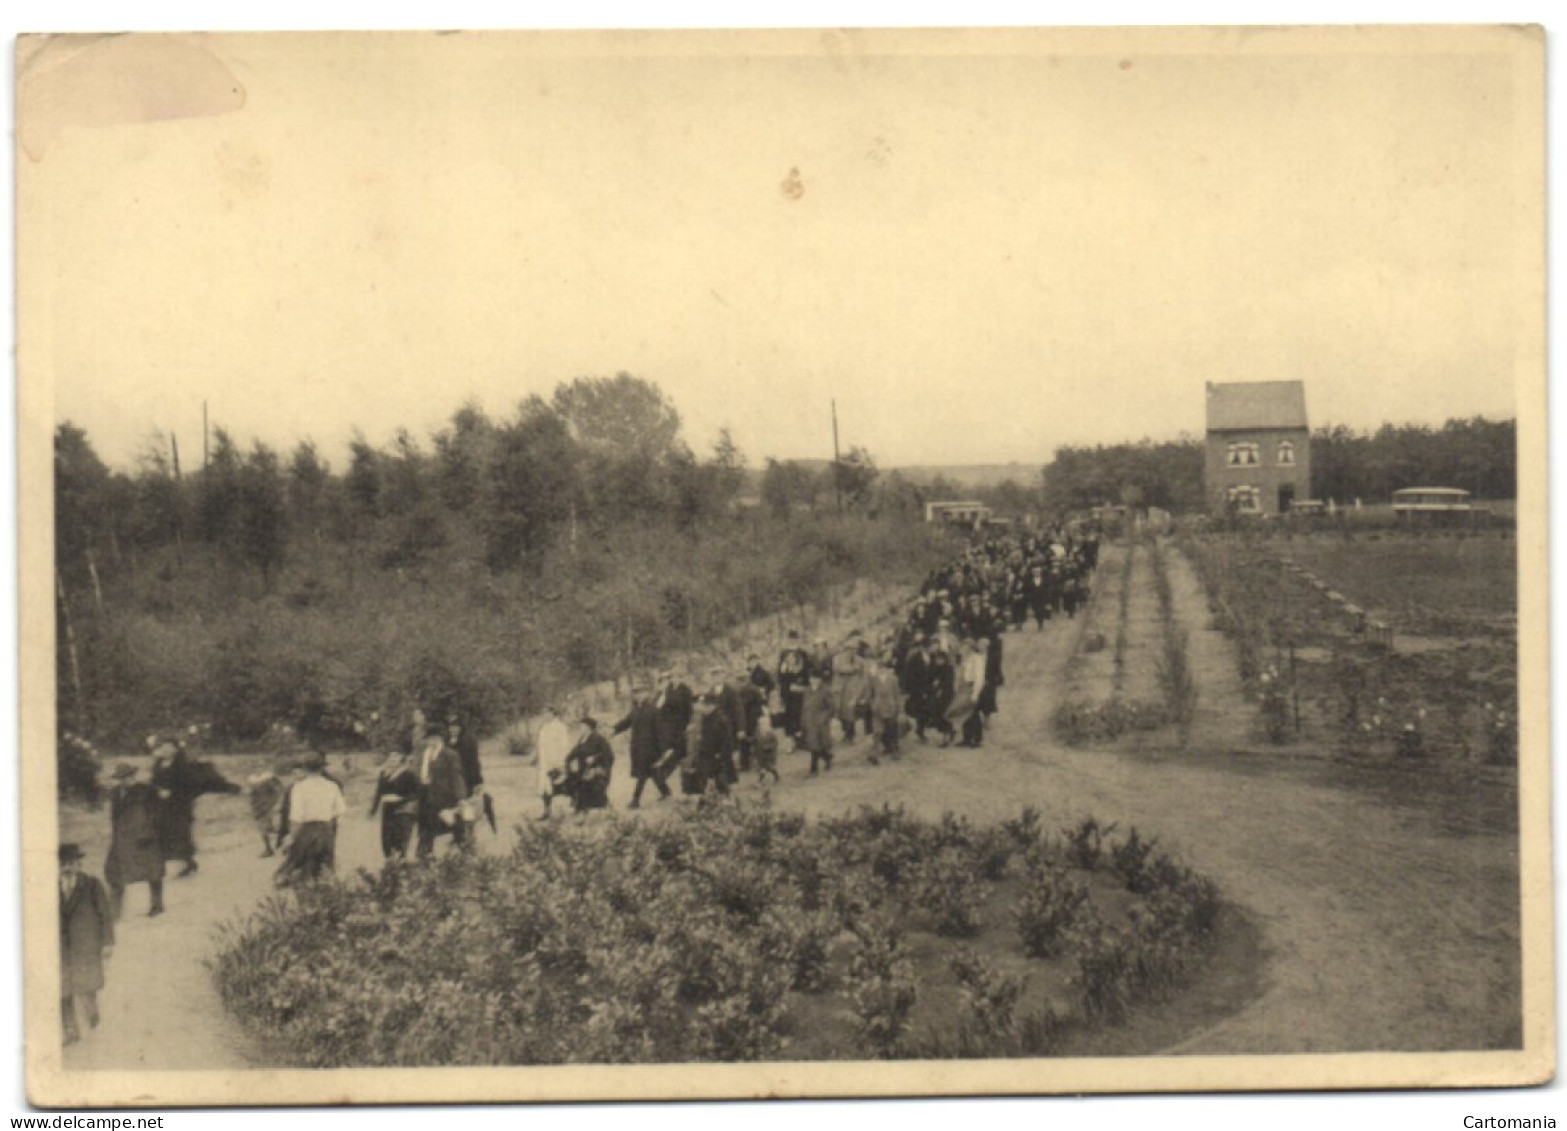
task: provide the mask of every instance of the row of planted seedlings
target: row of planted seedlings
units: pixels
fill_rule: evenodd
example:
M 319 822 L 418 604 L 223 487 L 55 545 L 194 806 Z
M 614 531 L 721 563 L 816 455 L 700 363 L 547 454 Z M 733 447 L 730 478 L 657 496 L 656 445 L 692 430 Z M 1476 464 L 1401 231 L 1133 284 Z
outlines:
M 1186 641 L 1175 616 L 1163 543 L 1156 535 L 1145 535 L 1128 541 L 1118 592 L 1114 661 L 1114 679 L 1108 695 L 1098 698 L 1074 688 L 1063 697 L 1052 718 L 1055 734 L 1070 745 L 1112 741 L 1132 732 L 1157 730 L 1170 725 L 1180 726 L 1183 737 L 1195 705 L 1195 686 L 1187 660 Z M 1129 657 L 1133 654 L 1131 606 L 1139 575 L 1135 564 L 1145 556 L 1157 598 L 1160 637 L 1152 673 L 1158 689 L 1158 698 L 1127 690 Z
M 1167 721 L 1158 704 L 1127 695 L 1125 689 L 1131 640 L 1130 617 L 1139 540 L 1129 536 L 1120 543 L 1119 569 L 1114 572 L 1113 597 L 1102 590 L 1095 593 L 1088 610 L 1088 619 L 1074 644 L 1074 651 L 1068 662 L 1066 688 L 1050 720 L 1054 734 L 1070 746 L 1110 741 L 1132 731 L 1156 729 Z M 1108 652 L 1109 665 L 1089 661 L 1089 655 L 1106 652 L 1112 639 L 1114 648 Z M 1113 612 L 1113 630 L 1107 638 L 1105 620 Z
M 891 805 L 813 821 L 765 805 L 709 804 L 660 822 L 605 822 L 521 827 L 513 856 L 399 864 L 281 896 L 228 926 L 212 968 L 222 999 L 280 1065 L 318 1067 L 1056 1055 L 1084 1034 L 1123 1020 L 1138 1000 L 1166 996 L 1184 983 L 1206 951 L 1220 918 L 1215 886 L 1132 832 L 1118 842 L 1092 818 L 1052 836 L 1032 808 L 997 826 L 980 827 L 950 813 L 930 822 Z
M 1269 740 L 1280 745 L 1301 736 L 1328 744 L 1341 756 L 1412 760 L 1430 755 L 1470 762 L 1512 765 L 1517 751 L 1516 687 L 1505 672 L 1492 672 L 1480 650 L 1458 649 L 1409 654 L 1389 651 L 1380 640 L 1352 632 L 1355 611 L 1332 616 L 1348 602 L 1331 600 L 1318 586 L 1327 584 L 1244 542 L 1186 537 L 1182 544 L 1207 593 L 1214 622 L 1235 643 L 1240 674 L 1259 709 L 1261 728 Z

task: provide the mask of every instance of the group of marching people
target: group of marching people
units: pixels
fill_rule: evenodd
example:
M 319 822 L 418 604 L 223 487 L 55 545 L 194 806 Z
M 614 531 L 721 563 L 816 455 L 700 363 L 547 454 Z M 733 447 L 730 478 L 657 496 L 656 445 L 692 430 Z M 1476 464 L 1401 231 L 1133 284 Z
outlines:
M 932 731 L 943 746 L 978 748 L 998 707 L 998 693 L 1004 682 L 1002 633 L 1021 628 L 1031 614 L 1039 627 L 1058 613 L 1072 617 L 1087 599 L 1089 579 L 1098 561 L 1098 533 L 1094 528 L 1057 526 L 1040 531 L 978 539 L 956 560 L 927 577 L 902 623 L 873 639 L 857 628 L 835 647 L 822 638 L 807 648 L 793 629 L 771 668 L 753 653 L 743 665 L 714 665 L 699 680 L 691 670 L 670 668 L 634 685 L 632 710 L 612 727 L 612 734 L 629 733 L 630 770 L 636 784 L 630 808 L 639 808 L 649 781 L 662 799 L 674 795 L 669 782 L 677 779 L 681 794 L 726 793 L 747 773 L 778 782 L 777 758 L 781 739 L 810 754 L 810 776 L 831 771 L 835 746 L 869 738 L 868 762 L 899 757 L 901 737 L 910 730 L 922 743 Z M 558 710 L 554 710 L 539 739 L 539 786 L 547 818 L 552 797 L 574 792 L 567 754 L 572 748 Z M 597 751 L 585 760 L 608 777 L 614 756 L 593 720 L 584 718 L 582 742 Z M 573 808 L 603 808 L 608 798 L 595 791 L 592 804 Z

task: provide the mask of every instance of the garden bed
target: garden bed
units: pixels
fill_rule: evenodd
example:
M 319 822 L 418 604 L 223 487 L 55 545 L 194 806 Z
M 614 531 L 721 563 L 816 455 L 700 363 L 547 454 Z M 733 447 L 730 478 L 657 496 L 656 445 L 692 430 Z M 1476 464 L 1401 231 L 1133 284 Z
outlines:
M 723 804 L 683 811 L 662 822 L 602 821 L 520 828 L 513 856 L 403 865 L 275 898 L 227 929 L 213 969 L 225 1006 L 268 1045 L 279 1064 L 312 1067 L 1058 1055 L 1103 1041 L 1102 1033 L 1177 997 L 1202 970 L 1229 922 L 1215 886 L 1130 830 L 1118 839 L 1091 819 L 1055 834 L 1042 828 L 1035 812 L 987 829 L 950 815 L 930 823 L 890 806 L 812 822 L 764 807 Z

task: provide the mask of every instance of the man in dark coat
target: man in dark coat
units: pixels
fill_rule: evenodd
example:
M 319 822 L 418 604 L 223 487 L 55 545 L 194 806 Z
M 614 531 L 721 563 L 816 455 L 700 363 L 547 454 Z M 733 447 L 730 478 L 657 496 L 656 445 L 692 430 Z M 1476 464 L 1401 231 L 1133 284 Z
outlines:
M 661 673 L 661 687 L 654 702 L 659 722 L 658 733 L 664 764 L 661 772 L 665 777 L 686 755 L 686 731 L 692 720 L 694 695 L 689 685 L 673 670 Z
M 810 776 L 817 776 L 819 768 L 830 772 L 832 761 L 832 723 L 836 713 L 836 703 L 831 689 L 825 685 L 822 669 L 813 669 L 809 676 L 809 685 L 802 704 L 800 742 L 811 754 Z
M 671 796 L 661 764 L 665 750 L 661 743 L 659 711 L 654 705 L 648 685 L 638 684 L 633 693 L 633 702 L 630 712 L 614 725 L 612 733 L 617 734 L 630 730 L 629 751 L 631 774 L 636 783 L 629 809 L 640 808 L 640 800 L 647 782 L 652 779 L 662 800 Z
M 151 782 L 160 799 L 159 838 L 164 860 L 181 860 L 185 866 L 176 876 L 181 878 L 194 874 L 198 868 L 193 837 L 194 807 L 197 798 L 208 793 L 240 793 L 242 787 L 227 780 L 208 762 L 191 759 L 182 744 L 166 741 L 158 744 L 153 753 L 154 761 Z
M 104 985 L 104 962 L 112 954 L 114 943 L 114 915 L 104 886 L 97 878 L 81 872 L 82 852 L 78 845 L 69 843 L 59 847 L 60 885 L 60 955 L 62 1019 L 64 1043 L 68 1045 L 80 1039 L 76 1005 L 78 999 L 89 1026 L 96 1028 L 100 1020 L 97 995 Z
M 118 918 L 122 911 L 125 888 L 133 883 L 147 882 L 151 891 L 149 916 L 163 915 L 164 859 L 159 841 L 159 804 L 157 794 L 144 775 L 129 763 L 121 762 L 113 773 L 114 785 L 110 793 L 111 842 L 104 870 L 113 915 Z
M 988 723 L 990 717 L 998 711 L 997 693 L 1000 686 L 1004 683 L 1003 664 L 1003 641 L 998 631 L 985 642 L 986 652 L 985 683 L 978 702 L 978 710 Z
M 906 702 L 906 710 L 913 722 L 916 734 L 920 741 L 925 741 L 925 728 L 929 715 L 928 700 L 930 693 L 930 659 L 926 640 L 923 633 L 917 633 L 914 638 L 912 648 L 905 661 L 900 683 Z
M 703 696 L 698 707 L 701 729 L 697 760 L 699 773 L 705 783 L 711 782 L 720 794 L 728 794 L 730 786 L 738 780 L 734 759 L 736 739 L 732 721 L 716 694 L 710 693 Z

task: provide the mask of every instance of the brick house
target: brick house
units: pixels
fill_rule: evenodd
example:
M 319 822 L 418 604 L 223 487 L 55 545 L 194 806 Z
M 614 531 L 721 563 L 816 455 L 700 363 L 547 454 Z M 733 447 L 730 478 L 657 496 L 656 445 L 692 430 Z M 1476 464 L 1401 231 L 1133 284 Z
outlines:
M 1272 381 L 1206 385 L 1205 493 L 1211 513 L 1222 514 L 1232 500 L 1242 514 L 1275 515 L 1310 497 L 1310 442 L 1303 381 Z

